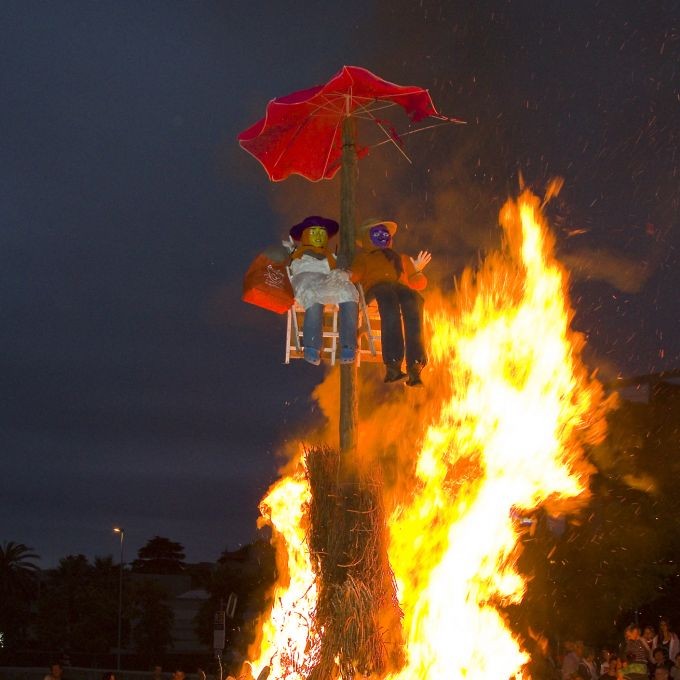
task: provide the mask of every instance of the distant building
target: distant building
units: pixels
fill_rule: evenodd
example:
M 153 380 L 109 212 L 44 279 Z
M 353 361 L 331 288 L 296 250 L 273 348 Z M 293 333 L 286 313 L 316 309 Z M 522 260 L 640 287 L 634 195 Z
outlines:
M 174 622 L 172 634 L 173 644 L 173 651 L 179 653 L 189 653 L 210 652 L 210 648 L 199 641 L 195 631 L 195 618 L 204 602 L 210 598 L 209 593 L 201 588 L 187 591 L 178 595 L 170 602 L 174 615 Z
M 196 617 L 202 605 L 210 596 L 206 590 L 193 588 L 192 575 L 186 572 L 175 574 L 145 574 L 132 572 L 128 575 L 132 582 L 140 582 L 151 581 L 161 586 L 168 594 L 168 604 L 172 609 L 174 617 L 172 632 L 172 648 L 167 651 L 171 653 L 202 654 L 211 652 L 211 648 L 200 641 L 195 631 Z

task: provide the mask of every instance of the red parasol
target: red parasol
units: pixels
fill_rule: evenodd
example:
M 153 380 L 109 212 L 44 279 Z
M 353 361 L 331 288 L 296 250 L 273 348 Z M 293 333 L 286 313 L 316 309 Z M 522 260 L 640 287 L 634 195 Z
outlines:
M 332 178 L 341 167 L 342 145 L 342 122 L 349 117 L 371 120 L 390 138 L 394 140 L 395 134 L 384 120 L 375 117 L 374 113 L 393 106 L 400 106 L 415 123 L 428 116 L 451 121 L 438 113 L 427 90 L 416 86 L 401 86 L 382 79 L 362 67 L 346 66 L 325 84 L 273 99 L 267 105 L 265 117 L 238 135 L 240 145 L 259 160 L 272 181 L 280 181 L 292 174 L 299 174 L 312 181 Z M 364 156 L 369 149 L 363 148 L 358 153 Z

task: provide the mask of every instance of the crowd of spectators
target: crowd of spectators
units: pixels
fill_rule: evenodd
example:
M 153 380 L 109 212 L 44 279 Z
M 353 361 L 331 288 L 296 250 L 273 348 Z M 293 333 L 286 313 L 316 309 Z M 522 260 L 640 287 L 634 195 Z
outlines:
M 667 619 L 659 619 L 658 633 L 653 626 L 642 627 L 632 623 L 624 630 L 624 640 L 616 648 L 604 647 L 597 655 L 594 648 L 586 646 L 582 641 L 565 641 L 559 656 L 554 656 L 546 637 L 536 636 L 536 650 L 532 658 L 531 676 L 533 680 L 606 680 L 614 678 L 620 680 L 680 680 L 680 640 L 669 624 Z
M 163 674 L 161 665 L 155 665 L 151 672 L 150 680 L 163 680 L 168 677 L 172 680 L 186 680 L 187 675 L 182 669 L 176 669 L 171 675 Z M 50 664 L 50 672 L 44 676 L 44 680 L 69 680 L 64 674 L 64 663 L 57 661 Z M 116 675 L 113 671 L 104 671 L 101 675 L 101 680 L 117 680 Z M 196 672 L 196 680 L 207 680 L 206 673 L 199 667 Z

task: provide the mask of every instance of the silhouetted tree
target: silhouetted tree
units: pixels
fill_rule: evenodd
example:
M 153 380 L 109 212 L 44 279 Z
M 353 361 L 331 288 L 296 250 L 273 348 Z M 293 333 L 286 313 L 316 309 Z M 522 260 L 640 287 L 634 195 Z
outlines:
M 113 563 L 112 557 L 96 558 L 94 564 L 90 564 L 84 555 L 71 555 L 61 559 L 58 568 L 49 572 L 40 594 L 36 630 L 40 646 L 52 650 L 62 650 L 74 653 L 108 654 L 117 637 L 118 589 L 119 567 Z M 125 603 L 130 598 L 124 589 Z
M 132 639 L 135 648 L 146 665 L 151 665 L 155 659 L 161 658 L 172 645 L 172 628 L 174 620 L 174 614 L 168 602 L 169 594 L 165 588 L 151 580 L 146 579 L 135 584 L 132 590 L 133 606 L 133 616 Z
M 185 567 L 184 561 L 185 557 L 183 546 L 179 542 L 174 542 L 165 537 L 155 536 L 146 543 L 138 552 L 138 557 L 132 564 L 132 570 L 139 573 L 156 574 L 173 574 L 182 572 Z
M 27 631 L 30 620 L 30 607 L 37 594 L 37 576 L 40 568 L 33 562 L 40 558 L 32 549 L 21 543 L 11 541 L 3 543 L 0 549 L 0 631 L 2 635 L 4 648 L 11 649 L 24 642 L 27 636 Z

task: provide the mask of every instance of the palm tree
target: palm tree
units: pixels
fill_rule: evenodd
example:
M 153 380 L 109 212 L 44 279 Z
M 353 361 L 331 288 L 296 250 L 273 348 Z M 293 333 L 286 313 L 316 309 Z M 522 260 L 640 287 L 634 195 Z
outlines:
M 10 541 L 3 543 L 0 547 L 0 601 L 2 605 L 0 609 L 0 627 L 6 646 L 10 647 L 20 642 L 25 636 L 30 617 L 30 601 L 36 598 L 36 591 L 37 575 L 39 568 L 33 561 L 41 558 L 24 544 Z
M 32 548 L 28 548 L 25 544 L 9 541 L 4 543 L 0 547 L 0 598 L 4 601 L 8 598 L 16 596 L 31 597 L 34 593 L 34 587 L 39 567 L 32 561 L 40 559 L 38 555 L 32 552 Z

